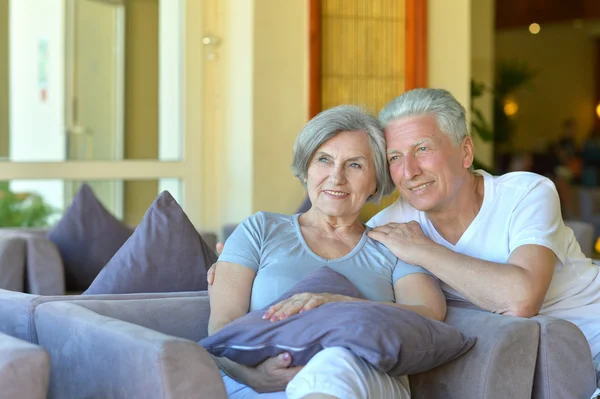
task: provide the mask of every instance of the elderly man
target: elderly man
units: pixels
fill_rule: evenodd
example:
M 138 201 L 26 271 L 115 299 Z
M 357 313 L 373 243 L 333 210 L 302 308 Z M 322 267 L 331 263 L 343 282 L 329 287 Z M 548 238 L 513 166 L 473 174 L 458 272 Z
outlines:
M 473 171 L 474 147 L 466 125 L 465 110 L 448 91 L 437 89 L 416 89 L 405 93 L 392 101 L 381 111 L 380 120 L 385 129 L 389 165 L 392 178 L 401 195 L 400 199 L 371 219 L 367 225 L 374 227 L 368 236 L 383 243 L 401 260 L 427 269 L 439 278 L 448 299 L 468 301 L 488 311 L 528 318 L 539 313 L 571 321 L 581 329 L 590 344 L 598 377 L 600 372 L 600 268 L 584 256 L 571 229 L 565 226 L 561 217 L 559 198 L 552 182 L 545 177 L 525 172 L 515 172 L 495 177 L 481 170 Z

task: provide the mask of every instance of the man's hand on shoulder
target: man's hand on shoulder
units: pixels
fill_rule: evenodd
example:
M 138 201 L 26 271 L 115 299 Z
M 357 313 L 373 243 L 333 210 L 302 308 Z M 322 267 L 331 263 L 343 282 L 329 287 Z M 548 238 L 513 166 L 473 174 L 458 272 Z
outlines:
M 208 269 L 207 274 L 207 281 L 209 286 L 212 286 L 214 282 L 215 273 L 216 271 L 217 263 L 215 263 Z M 216 244 L 216 250 L 219 255 L 222 253 L 224 245 L 222 242 L 220 242 Z
M 438 245 L 425 235 L 419 223 L 415 221 L 405 223 L 389 223 L 375 228 L 367 233 L 369 237 L 383 244 L 402 261 L 419 266 L 419 259 L 423 251 L 427 251 L 433 247 Z

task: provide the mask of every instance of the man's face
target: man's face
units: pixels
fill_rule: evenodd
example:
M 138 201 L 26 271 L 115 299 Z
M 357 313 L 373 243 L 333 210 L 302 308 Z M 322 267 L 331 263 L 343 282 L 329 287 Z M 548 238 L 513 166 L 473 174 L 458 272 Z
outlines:
M 423 115 L 398 119 L 388 124 L 385 130 L 385 134 L 387 146 L 387 156 L 393 181 L 400 193 L 414 208 L 426 212 L 442 212 L 452 206 L 455 198 L 468 175 L 473 159 L 473 145 L 470 137 L 466 137 L 458 147 L 453 146 L 449 136 L 441 132 L 434 116 L 430 115 Z

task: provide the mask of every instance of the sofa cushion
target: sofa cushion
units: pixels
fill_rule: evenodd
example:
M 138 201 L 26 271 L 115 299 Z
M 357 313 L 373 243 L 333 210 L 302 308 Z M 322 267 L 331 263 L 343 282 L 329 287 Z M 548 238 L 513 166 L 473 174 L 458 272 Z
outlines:
M 164 191 L 157 198 L 147 211 L 143 219 L 127 242 L 119 250 L 103 269 L 84 294 L 108 294 L 193 291 L 207 290 L 206 270 L 218 259 L 213 250 L 209 248 L 179 205 L 168 191 Z
M 86 184 L 82 184 L 72 203 L 65 212 L 62 218 L 51 230 L 48 234 L 48 238 L 57 246 L 63 261 L 66 290 L 86 290 L 103 267 L 131 235 L 132 230 L 121 222 L 108 212 L 95 196 L 91 188 Z
M 347 348 L 380 370 L 395 375 L 406 375 L 425 371 L 447 362 L 467 352 L 475 342 L 475 338 L 466 337 L 449 325 L 421 316 L 414 312 L 387 304 L 367 301 L 350 301 L 329 303 L 277 322 L 262 319 L 266 309 L 251 312 L 229 324 L 215 334 L 199 342 L 214 356 L 227 358 L 244 365 L 255 366 L 268 358 L 287 351 L 292 355 L 293 365 L 304 365 L 318 352 L 326 347 L 339 346 Z M 298 293 L 307 292 L 341 294 L 360 298 L 354 285 L 342 275 L 327 267 L 323 267 L 313 272 L 272 304 Z

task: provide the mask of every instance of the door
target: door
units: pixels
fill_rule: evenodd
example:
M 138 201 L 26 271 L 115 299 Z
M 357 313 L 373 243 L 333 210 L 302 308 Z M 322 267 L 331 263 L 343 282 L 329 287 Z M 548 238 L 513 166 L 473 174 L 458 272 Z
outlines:
M 123 113 L 124 103 L 124 19 L 125 8 L 121 1 L 109 0 L 67 0 L 66 58 L 67 62 L 66 75 L 67 88 L 66 97 L 66 118 L 67 122 L 66 149 L 67 160 L 112 161 L 122 160 L 124 153 Z M 118 217 L 123 216 L 123 181 L 90 181 L 90 185 L 102 203 Z M 78 188 L 74 183 L 66 183 L 65 188 L 65 204 L 70 203 L 74 194 Z

